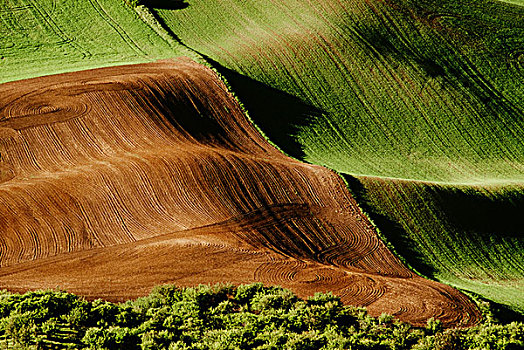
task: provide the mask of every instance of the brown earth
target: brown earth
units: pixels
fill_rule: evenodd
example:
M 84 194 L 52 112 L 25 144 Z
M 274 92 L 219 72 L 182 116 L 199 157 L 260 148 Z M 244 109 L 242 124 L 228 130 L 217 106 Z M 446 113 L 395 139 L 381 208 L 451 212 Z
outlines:
M 0 287 L 15 291 L 57 287 L 92 298 L 98 297 L 118 301 L 145 295 L 155 285 L 169 283 L 184 286 L 216 282 L 277 284 L 291 289 L 303 297 L 319 291 L 332 291 L 349 304 L 366 306 L 372 315 L 390 313 L 402 320 L 421 326 L 430 317 L 441 319 L 445 325 L 472 325 L 480 319 L 479 311 L 465 296 L 452 288 L 414 275 L 386 248 L 337 175 L 322 167 L 301 163 L 285 156 L 268 143 L 249 122 L 236 101 L 212 71 L 188 59 L 115 67 L 37 78 L 0 85 Z

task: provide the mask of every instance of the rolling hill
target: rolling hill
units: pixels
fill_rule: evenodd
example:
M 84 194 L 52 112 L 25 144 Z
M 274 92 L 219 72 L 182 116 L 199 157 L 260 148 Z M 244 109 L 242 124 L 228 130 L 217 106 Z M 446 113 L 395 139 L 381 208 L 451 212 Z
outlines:
M 86 296 L 122 300 L 144 295 L 156 284 L 169 282 L 185 285 L 223 281 L 245 283 L 257 281 L 289 287 L 303 296 L 332 289 L 347 303 L 367 306 L 373 316 L 386 312 L 419 326 L 432 316 L 442 319 L 447 326 L 475 324 L 481 315 L 469 300 L 451 287 L 423 279 L 411 271 L 475 293 L 522 313 L 524 309 L 523 175 L 524 59 L 524 8 L 516 1 L 416 1 L 408 0 L 326 1 L 292 0 L 288 1 L 190 0 L 188 6 L 133 10 L 120 1 L 8 0 L 0 3 L 0 83 L 89 68 L 148 62 L 161 58 L 187 56 L 216 70 L 224 81 L 202 66 L 186 59 L 65 74 L 0 84 L 0 189 L 3 203 L 0 218 L 0 287 L 18 291 L 59 286 Z
M 472 325 L 480 319 L 479 311 L 464 295 L 450 287 L 414 275 L 387 249 L 348 191 L 342 179 L 327 168 L 302 163 L 284 155 L 268 143 L 244 115 L 238 103 L 210 69 L 186 58 L 172 61 L 104 68 L 23 80 L 0 85 L 0 151 L 2 155 L 2 182 L 0 186 L 1 233 L 0 287 L 16 291 L 58 287 L 93 298 L 103 297 L 109 300 L 123 300 L 146 294 L 155 285 L 169 282 L 179 285 L 224 282 L 245 283 L 258 281 L 286 286 L 303 295 L 330 290 L 341 296 L 344 302 L 365 306 L 373 316 L 386 312 L 416 325 L 424 325 L 429 318 L 437 317 L 446 325 Z
M 285 152 L 299 159 L 328 167 L 346 175 L 359 199 L 381 230 L 382 234 L 409 265 L 425 275 L 476 293 L 520 311 L 524 310 L 524 280 L 522 227 L 524 164 L 524 77 L 522 68 L 524 60 L 524 8 L 516 3 L 493 1 L 413 1 L 409 0 L 327 1 L 254 1 L 224 0 L 212 2 L 194 0 L 183 10 L 155 9 L 160 20 L 181 43 L 201 54 L 221 72 L 262 131 Z
M 136 12 L 121 1 L 101 0 L 3 0 L 0 4 L 0 83 L 20 79 L 69 71 L 130 63 L 149 62 L 158 59 L 182 55 L 192 57 L 191 53 L 182 47 L 165 40 L 139 18 Z

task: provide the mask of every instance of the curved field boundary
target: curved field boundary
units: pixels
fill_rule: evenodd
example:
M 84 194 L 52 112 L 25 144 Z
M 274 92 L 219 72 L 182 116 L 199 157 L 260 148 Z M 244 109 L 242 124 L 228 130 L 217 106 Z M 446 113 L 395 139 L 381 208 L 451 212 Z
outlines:
M 385 232 L 388 240 L 408 263 L 427 276 L 432 276 L 451 285 L 466 290 L 471 290 L 501 304 L 507 305 L 521 314 L 524 310 L 524 301 L 521 294 L 524 289 L 524 265 L 524 243 L 521 232 L 524 221 L 521 214 L 524 209 L 524 199 L 522 185 L 515 184 L 510 187 L 494 184 L 490 187 L 454 186 L 376 178 L 361 178 L 349 182 L 358 202 L 368 210 L 372 208 L 372 220 Z
M 298 159 L 325 166 L 358 178 L 365 189 L 363 199 L 382 232 L 398 252 L 409 251 L 403 258 L 428 276 L 474 292 L 521 311 L 524 302 L 522 290 L 522 204 L 518 199 L 523 195 L 524 153 L 524 77 L 522 49 L 524 45 L 523 8 L 494 1 L 369 0 L 365 1 L 259 1 L 221 0 L 213 2 L 194 0 L 187 9 L 176 11 L 157 9 L 157 13 L 182 42 L 219 64 L 224 75 L 259 127 L 278 146 Z M 468 205 L 462 222 L 453 217 L 454 204 L 451 196 Z M 488 225 L 489 234 L 476 223 L 487 218 L 499 226 Z M 517 230 L 508 231 L 508 220 Z M 296 99 L 309 108 L 299 108 Z M 499 208 L 509 208 L 510 217 Z
M 273 137 L 273 116 L 261 116 L 255 121 L 268 136 L 283 149 L 290 148 L 292 142 L 298 142 L 304 153 L 302 159 L 349 174 L 452 183 L 479 183 L 490 180 L 523 180 L 523 129 L 521 121 L 524 116 L 522 70 L 515 67 L 523 44 L 524 28 L 520 20 L 524 10 L 487 1 L 468 4 L 460 2 L 406 1 L 325 1 L 321 3 L 308 0 L 243 2 L 238 0 L 221 0 L 213 2 L 194 0 L 188 8 L 181 10 L 156 9 L 158 15 L 183 43 L 232 70 L 296 97 L 313 106 L 322 113 L 289 117 L 288 122 L 297 126 L 291 139 Z M 500 38 L 496 28 L 504 28 L 505 38 Z
M 0 287 L 14 290 L 59 287 L 91 297 L 123 299 L 143 294 L 155 284 L 170 282 L 185 285 L 212 282 L 244 283 L 258 281 L 284 285 L 305 296 L 317 291 L 335 290 L 348 303 L 367 306 L 373 315 L 386 312 L 417 325 L 423 325 L 429 317 L 441 318 L 445 325 L 472 325 L 480 319 L 479 312 L 465 296 L 450 287 L 415 276 L 388 251 L 349 193 L 342 179 L 328 169 L 302 163 L 285 156 L 269 144 L 254 128 L 224 85 L 212 71 L 187 59 L 116 67 L 44 77 L 0 85 L 0 150 L 2 157 L 0 192 Z
M 37 76 L 118 64 L 145 62 L 182 55 L 193 55 L 187 49 L 174 43 L 168 44 L 153 30 L 139 19 L 134 11 L 122 1 L 106 0 L 11 0 L 0 3 L 0 77 L 0 83 Z

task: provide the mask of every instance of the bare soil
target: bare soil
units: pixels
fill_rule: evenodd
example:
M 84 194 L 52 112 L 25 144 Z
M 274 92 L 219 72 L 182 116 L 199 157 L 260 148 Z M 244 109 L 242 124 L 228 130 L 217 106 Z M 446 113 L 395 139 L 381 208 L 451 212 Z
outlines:
M 46 288 L 59 288 L 93 298 L 121 301 L 147 294 L 153 286 L 166 283 L 189 286 L 205 283 L 242 283 L 261 282 L 290 288 L 302 297 L 321 291 L 332 291 L 348 304 L 366 306 L 372 316 L 385 312 L 416 325 L 423 325 L 430 316 L 441 319 L 446 326 L 465 326 L 475 324 L 480 318 L 479 311 L 465 296 L 452 288 L 414 275 L 379 240 L 373 226 L 363 214 L 339 177 L 328 169 L 299 162 L 284 155 L 268 143 L 251 124 L 219 78 L 210 69 L 187 59 L 114 67 L 43 77 L 0 85 L 0 288 L 18 291 Z

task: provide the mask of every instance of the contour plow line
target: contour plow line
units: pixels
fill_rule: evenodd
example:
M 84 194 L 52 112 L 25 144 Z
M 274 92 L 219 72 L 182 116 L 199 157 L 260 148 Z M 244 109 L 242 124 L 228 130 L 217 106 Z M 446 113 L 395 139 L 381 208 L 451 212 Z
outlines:
M 441 319 L 446 326 L 468 326 L 480 321 L 479 311 L 465 296 L 452 288 L 414 275 L 380 242 L 372 225 L 358 207 L 341 178 L 328 169 L 299 162 L 284 155 L 272 146 L 257 132 L 219 78 L 209 69 L 186 58 L 176 60 L 107 68 L 43 77 L 0 85 L 0 254 L 0 287 L 16 291 L 58 287 L 92 298 L 102 297 L 111 300 L 123 300 L 147 294 L 153 286 L 164 283 L 186 286 L 202 283 L 248 283 L 257 281 L 289 287 L 303 297 L 321 291 L 333 291 L 349 304 L 367 306 L 372 316 L 385 312 L 416 325 L 424 325 L 430 317 Z
M 285 152 L 300 160 L 328 167 L 346 175 L 359 202 L 401 258 L 425 276 L 474 293 L 523 314 L 524 310 L 524 241 L 522 237 L 524 198 L 524 34 L 522 1 L 406 0 L 321 0 L 256 0 L 248 2 L 239 0 L 193 1 L 183 10 L 157 8 L 152 11 L 180 43 L 200 54 L 223 75 L 265 135 Z

